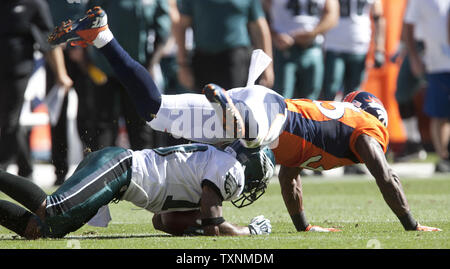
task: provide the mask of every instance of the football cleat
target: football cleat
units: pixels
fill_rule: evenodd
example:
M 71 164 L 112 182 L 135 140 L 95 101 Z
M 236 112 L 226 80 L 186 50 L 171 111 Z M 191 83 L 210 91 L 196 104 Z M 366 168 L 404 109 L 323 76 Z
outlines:
M 210 83 L 206 85 L 203 89 L 203 93 L 209 101 L 211 103 L 220 105 L 220 108 L 217 106 L 213 106 L 218 114 L 222 115 L 222 119 L 223 129 L 225 130 L 227 137 L 234 138 L 245 138 L 245 125 L 241 114 L 236 107 L 231 98 L 225 90 L 221 87 L 215 84 Z M 231 117 L 231 122 L 227 122 L 227 117 Z M 216 110 L 221 108 L 221 112 Z
M 418 224 L 416 228 L 416 231 L 423 231 L 427 232 L 434 231 L 442 231 L 441 229 L 433 227 L 423 226 L 419 224 Z
M 69 21 L 62 22 L 61 26 L 55 28 L 51 35 L 49 36 L 48 41 L 51 45 L 57 45 L 65 43 L 70 42 L 71 45 L 76 45 L 85 47 L 93 42 L 99 33 L 108 28 L 107 20 L 107 16 L 103 9 L 97 6 L 92 9 L 89 9 L 84 17 L 75 21 L 67 20 Z
M 338 232 L 342 231 L 340 229 L 332 228 L 324 228 L 319 226 L 313 225 L 310 224 L 306 229 L 305 231 L 314 232 Z

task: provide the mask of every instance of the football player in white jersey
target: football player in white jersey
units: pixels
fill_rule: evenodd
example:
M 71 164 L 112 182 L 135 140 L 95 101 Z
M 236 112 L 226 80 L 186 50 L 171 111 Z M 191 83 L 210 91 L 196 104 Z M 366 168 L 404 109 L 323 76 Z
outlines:
M 115 200 L 123 200 L 128 201 L 155 214 L 153 220 L 155 228 L 179 236 L 189 229 L 205 235 L 239 235 L 270 234 L 271 228 L 270 221 L 262 216 L 255 217 L 248 226 L 236 226 L 224 220 L 222 213 L 222 201 L 231 201 L 237 208 L 251 204 L 263 194 L 274 171 L 274 157 L 271 149 L 247 149 L 237 140 L 222 151 L 212 146 L 203 144 L 189 144 L 170 147 L 135 151 L 117 147 L 109 147 L 89 154 L 79 165 L 74 173 L 53 194 L 48 195 L 39 187 L 25 178 L 0 171 L 0 189 L 25 207 L 0 199 L 0 225 L 5 227 L 28 239 L 34 239 L 42 237 L 59 238 L 78 229 L 94 217 L 102 207 Z M 101 225 L 97 219 L 97 226 L 106 226 L 110 220 L 109 211 L 102 210 L 109 216 L 101 218 L 105 220 Z M 170 212 L 182 212 L 189 211 L 187 214 L 179 213 L 180 219 L 169 219 Z

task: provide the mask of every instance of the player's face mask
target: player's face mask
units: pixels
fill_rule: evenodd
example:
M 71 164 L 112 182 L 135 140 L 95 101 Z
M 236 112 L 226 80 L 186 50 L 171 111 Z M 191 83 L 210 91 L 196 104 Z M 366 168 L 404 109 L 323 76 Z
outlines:
M 343 102 L 349 102 L 368 113 L 376 117 L 383 125 L 387 127 L 388 123 L 388 117 L 387 112 L 382 103 L 376 96 L 368 92 L 362 91 L 356 91 L 350 93 L 344 97 Z
M 235 151 L 237 160 L 242 164 L 244 169 L 245 181 L 245 185 L 242 194 L 236 199 L 231 201 L 234 206 L 241 208 L 251 204 L 264 194 L 270 179 L 273 176 L 275 168 L 275 160 L 273 152 L 267 147 L 261 148 L 246 148 L 241 144 L 240 140 L 235 140 L 225 151 Z

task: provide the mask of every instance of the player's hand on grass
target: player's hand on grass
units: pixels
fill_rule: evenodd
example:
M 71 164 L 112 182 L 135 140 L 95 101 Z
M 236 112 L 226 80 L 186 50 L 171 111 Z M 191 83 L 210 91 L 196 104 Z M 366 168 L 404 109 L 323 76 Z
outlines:
M 423 226 L 419 224 L 418 224 L 416 228 L 416 231 L 442 231 L 441 229 L 433 227 Z
M 314 225 L 309 225 L 306 229 L 305 231 L 314 232 L 340 232 L 341 230 L 333 228 L 326 228 Z
M 248 225 L 250 232 L 251 235 L 255 235 L 270 234 L 271 232 L 272 227 L 270 223 L 270 220 L 265 218 L 263 215 L 260 215 L 252 219 L 249 225 Z

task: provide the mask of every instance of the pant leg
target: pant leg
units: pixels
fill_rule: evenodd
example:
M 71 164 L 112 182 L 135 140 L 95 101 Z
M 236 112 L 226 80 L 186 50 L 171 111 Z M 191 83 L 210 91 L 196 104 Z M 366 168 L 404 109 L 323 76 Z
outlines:
M 280 51 L 274 48 L 274 74 L 275 72 L 274 90 L 280 94 L 289 99 L 291 98 L 295 98 L 294 94 L 295 86 L 296 74 L 298 66 L 292 59 L 292 55 L 293 51 L 292 50 Z
M 298 55 L 297 61 L 299 65 L 296 76 L 296 84 L 294 98 L 305 98 L 314 100 L 318 99 L 319 96 L 322 89 L 324 70 L 323 56 L 322 49 L 318 46 L 313 46 L 313 47 L 301 50 Z
M 151 148 L 158 145 L 154 145 L 153 140 L 153 131 L 150 126 L 148 126 L 144 119 L 140 117 L 135 108 L 131 99 L 128 95 L 126 91 L 121 85 L 117 85 L 120 90 L 120 101 L 121 111 L 125 121 L 127 131 L 131 149 L 134 150 L 138 150 L 146 148 Z
M 233 140 L 227 138 L 223 129 L 221 121 L 213 107 L 203 94 L 179 94 L 177 95 L 163 95 L 160 109 L 154 119 L 148 123 L 154 130 L 170 133 L 176 138 L 181 138 L 202 143 L 213 144 Z
M 248 74 L 251 58 L 252 52 L 251 48 L 245 47 L 233 48 L 222 56 L 228 58 L 230 62 L 228 66 L 225 66 L 226 72 L 230 74 L 229 84 L 227 89 L 239 87 L 243 87 L 247 84 Z
M 110 147 L 91 153 L 81 162 L 72 176 L 67 179 L 61 187 L 52 194 L 47 197 L 46 217 L 45 222 L 49 229 L 48 237 L 61 237 L 80 228 L 92 218 L 102 206 L 106 205 L 114 199 L 119 199 L 129 185 L 131 178 L 132 153 L 128 150 L 116 147 Z
M 58 179 L 64 179 L 68 171 L 69 166 L 68 163 L 68 148 L 67 125 L 67 112 L 68 99 L 67 94 L 63 102 L 62 111 L 57 123 L 57 124 L 51 127 L 51 133 L 52 147 L 51 151 L 52 155 L 52 163 L 55 168 L 55 173 Z
M 245 86 L 248 76 L 248 71 L 251 59 L 251 49 L 246 47 L 239 47 L 216 53 L 208 53 L 197 51 L 194 54 L 192 65 L 194 78 L 197 91 L 201 92 L 202 88 L 209 83 L 214 83 L 222 87 L 227 90 L 232 88 Z
M 345 64 L 346 66 L 343 87 L 344 85 L 344 95 L 345 95 L 353 91 L 359 90 L 362 82 L 363 82 L 365 73 L 366 54 L 357 54 L 347 53 L 344 55 L 345 59 Z
M 32 164 L 30 151 L 28 145 L 26 133 L 24 127 L 20 126 L 20 115 L 24 100 L 24 95 L 29 79 L 29 75 L 17 76 L 2 76 L 0 78 L 0 166 L 5 168 L 12 162 L 16 160 L 19 150 L 21 150 L 23 155 L 22 169 L 32 171 Z
M 341 54 L 331 51 L 327 51 L 325 57 L 325 67 L 324 80 L 322 89 L 321 98 L 319 99 L 326 100 L 334 100 L 337 92 L 341 89 L 344 77 L 345 67 Z
M 94 137 L 95 142 L 92 143 L 99 149 L 110 146 L 114 146 L 118 131 L 118 122 L 120 114 L 120 87 L 123 87 L 117 84 L 114 77 L 108 77 L 108 81 L 103 85 L 97 85 L 94 87 L 95 97 L 95 128 L 96 126 Z

